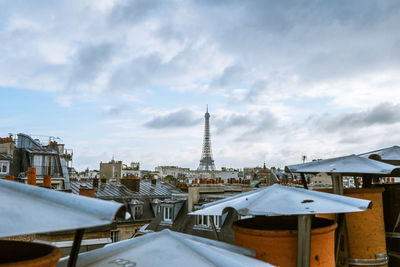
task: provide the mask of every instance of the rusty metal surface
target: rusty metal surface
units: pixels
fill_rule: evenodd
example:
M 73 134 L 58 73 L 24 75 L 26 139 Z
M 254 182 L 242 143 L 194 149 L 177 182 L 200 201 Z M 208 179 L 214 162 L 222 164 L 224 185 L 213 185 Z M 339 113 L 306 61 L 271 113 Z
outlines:
M 221 215 L 229 208 L 233 208 L 241 215 L 264 215 L 269 216 L 292 215 L 322 214 L 335 213 L 359 212 L 366 210 L 370 205 L 371 201 L 348 197 L 332 194 L 292 187 L 275 184 L 271 186 L 244 193 L 228 198 L 207 204 L 203 205 L 202 209 L 189 213 L 191 215 Z
M 107 225 L 112 223 L 117 211 L 123 206 L 118 203 L 74 195 L 57 191 L 0 179 L 0 237 L 4 237 L 38 233 L 69 230 Z
M 339 157 L 323 160 L 321 160 L 299 164 L 286 166 L 285 168 L 288 172 L 299 173 L 330 173 L 353 174 L 365 174 L 378 175 L 387 176 L 385 175 L 398 176 L 400 173 L 400 168 L 396 166 L 367 158 L 354 155 L 350 155 L 348 156 Z
M 169 266 L 173 267 L 180 266 L 189 266 L 193 267 L 200 266 L 273 266 L 265 262 L 252 258 L 255 254 L 252 250 L 204 238 L 175 232 L 168 230 L 164 230 L 160 232 L 150 233 L 143 236 L 107 245 L 103 248 L 80 254 L 78 258 L 77 266 L 115 266 L 119 265 L 126 266 L 134 266 L 138 267 L 145 266 Z M 67 266 L 68 258 L 62 258 L 57 265 L 58 267 Z

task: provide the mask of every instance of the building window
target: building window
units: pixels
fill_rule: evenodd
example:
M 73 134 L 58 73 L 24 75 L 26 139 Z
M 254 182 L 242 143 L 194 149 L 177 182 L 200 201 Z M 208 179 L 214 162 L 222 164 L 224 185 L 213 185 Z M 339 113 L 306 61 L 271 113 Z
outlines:
M 39 175 L 54 175 L 55 161 L 54 163 L 55 159 L 54 156 L 48 155 L 34 155 L 33 158 L 33 163 L 32 167 L 35 167 L 36 169 L 36 174 Z M 84 175 L 87 176 L 87 174 Z
M 111 236 L 110 236 L 113 243 L 116 242 L 120 241 L 120 231 L 118 230 L 116 231 L 111 231 Z
M 142 205 L 137 205 L 135 206 L 134 207 L 134 214 L 135 218 L 136 218 L 140 217 L 143 213 L 143 210 Z
M 221 216 L 216 215 L 212 216 L 204 215 L 198 215 L 197 218 L 196 225 L 200 227 L 209 228 L 213 227 L 212 226 L 211 219 L 213 219 L 215 227 L 218 228 L 220 228 L 221 224 Z
M 213 219 L 214 224 L 216 228 L 220 228 L 221 216 L 209 216 L 209 220 Z M 211 226 L 211 222 L 210 220 L 210 224 Z
M 8 174 L 8 170 L 9 162 L 5 161 L 4 162 L 0 162 L 0 173 L 3 174 Z
M 172 220 L 172 207 L 164 207 L 163 210 L 163 221 L 171 222 Z
M 209 216 L 199 215 L 197 217 L 197 223 L 195 224 L 202 226 L 207 226 L 206 222 L 208 221 L 207 217 Z
M 141 210 L 139 206 L 135 206 L 135 214 L 136 216 L 140 215 L 141 211 L 140 213 Z

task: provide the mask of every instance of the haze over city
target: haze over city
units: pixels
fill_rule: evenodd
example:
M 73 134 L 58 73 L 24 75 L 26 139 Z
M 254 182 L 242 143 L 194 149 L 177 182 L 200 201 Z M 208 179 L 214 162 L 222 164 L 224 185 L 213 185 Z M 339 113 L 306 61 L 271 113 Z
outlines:
M 396 133 L 400 131 L 400 5 L 398 1 L 359 1 L 48 1 L 0 1 L 0 88 L 2 107 L 0 122 L 0 136 L 21 132 L 26 134 L 57 136 L 75 153 L 73 165 L 77 170 L 98 168 L 100 161 L 109 161 L 112 157 L 125 162 L 138 161 L 145 170 L 160 165 L 176 165 L 196 169 L 199 163 L 203 141 L 204 113 L 209 104 L 212 147 L 216 167 L 238 167 L 262 165 L 282 167 L 287 164 L 300 163 L 302 155 L 307 155 L 307 160 L 364 152 L 400 143 L 400 138 Z

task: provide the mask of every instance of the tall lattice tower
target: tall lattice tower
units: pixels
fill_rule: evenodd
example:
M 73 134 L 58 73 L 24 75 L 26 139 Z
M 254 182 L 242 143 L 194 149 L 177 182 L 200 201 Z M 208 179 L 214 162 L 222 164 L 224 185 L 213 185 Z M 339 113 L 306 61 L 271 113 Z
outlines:
M 205 115 L 205 119 L 204 138 L 203 145 L 202 154 L 198 170 L 215 170 L 214 159 L 213 161 L 212 154 L 211 146 L 210 131 L 210 125 L 209 123 L 210 115 L 208 112 L 208 106 L 207 104 L 207 109 Z

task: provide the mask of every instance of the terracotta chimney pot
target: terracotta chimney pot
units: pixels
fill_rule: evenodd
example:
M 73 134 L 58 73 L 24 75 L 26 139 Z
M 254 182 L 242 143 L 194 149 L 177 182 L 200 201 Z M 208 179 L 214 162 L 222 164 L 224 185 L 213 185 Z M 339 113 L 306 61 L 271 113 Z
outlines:
M 36 186 L 36 168 L 32 167 L 28 167 L 27 179 L 27 183 L 30 185 L 32 185 Z
M 43 178 L 43 187 L 47 188 L 51 188 L 51 176 L 49 175 L 44 175 Z

